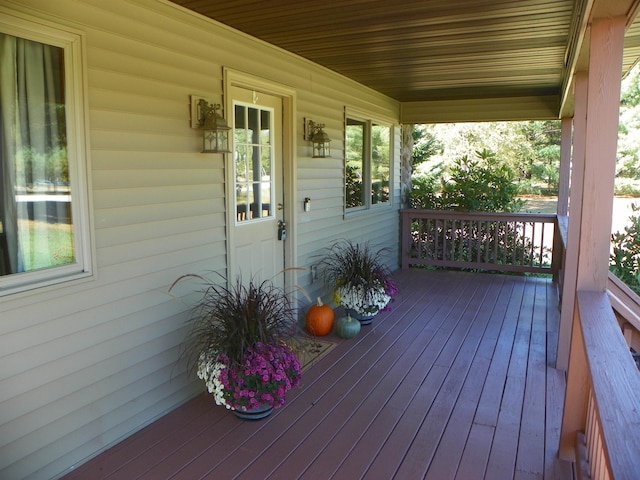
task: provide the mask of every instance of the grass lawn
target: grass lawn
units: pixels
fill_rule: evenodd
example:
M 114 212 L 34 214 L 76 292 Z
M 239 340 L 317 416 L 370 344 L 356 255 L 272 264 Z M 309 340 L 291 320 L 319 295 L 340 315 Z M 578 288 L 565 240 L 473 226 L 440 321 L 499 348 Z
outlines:
M 634 197 L 622 197 L 618 196 L 614 198 L 614 203 L 612 223 L 612 227 L 611 232 L 622 232 L 627 224 L 632 213 L 631 205 L 634 203 L 640 204 L 640 198 Z M 531 213 L 556 213 L 557 209 L 557 197 L 550 197 L 533 196 L 529 197 L 522 197 L 525 201 L 525 205 L 522 212 Z
M 45 221 L 19 220 L 18 224 L 25 271 L 31 271 L 49 267 L 69 264 L 74 262 L 73 231 L 73 225 L 64 223 L 50 223 Z

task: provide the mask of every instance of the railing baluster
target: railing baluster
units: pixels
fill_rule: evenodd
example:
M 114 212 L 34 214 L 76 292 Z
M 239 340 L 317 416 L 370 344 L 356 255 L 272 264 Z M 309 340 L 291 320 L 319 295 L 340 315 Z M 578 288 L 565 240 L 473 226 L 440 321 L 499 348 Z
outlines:
M 430 221 L 430 238 L 433 243 L 431 250 L 430 248 L 431 256 L 428 258 L 434 259 L 438 259 L 439 245 L 439 236 L 438 231 L 439 225 L 439 220 L 433 217 Z
M 455 262 L 456 260 L 455 252 L 456 250 L 456 232 L 455 227 L 456 221 L 455 219 L 451 219 L 450 224 L 451 222 L 450 233 L 450 239 L 451 247 L 449 250 L 449 255 L 447 259 L 450 261 Z
M 532 266 L 534 265 L 535 243 L 536 226 L 535 223 L 528 223 L 528 224 L 531 228 L 531 237 L 530 235 L 531 240 L 530 253 L 529 265 Z
M 590 385 L 588 390 L 587 419 L 585 429 L 585 435 L 587 439 L 587 461 L 589 462 L 591 472 L 595 471 L 595 463 L 597 462 L 596 453 L 598 448 L 597 443 L 597 422 L 592 389 Z
M 478 237 L 478 230 L 479 226 L 477 220 L 470 220 L 470 228 L 471 232 L 470 239 L 468 247 L 468 251 L 467 258 L 468 256 L 468 261 L 473 262 L 475 257 L 474 253 L 477 248 L 479 244 Z
M 412 251 L 414 251 L 417 258 L 423 258 L 423 246 L 425 231 L 425 219 L 410 219 L 412 226 L 411 234 L 412 238 Z M 413 226 L 417 226 L 416 227 L 414 232 Z
M 529 252 L 527 242 L 528 237 L 527 236 L 527 230 L 528 222 L 522 222 L 522 240 L 521 238 L 522 246 L 520 262 L 520 265 L 527 265 L 527 255 Z
M 432 230 L 430 230 L 432 237 L 433 246 L 432 250 L 433 254 L 432 260 L 438 260 L 438 254 L 440 246 L 439 231 L 439 220 L 434 218 L 432 220 Z
M 511 227 L 509 222 L 504 224 L 504 231 L 501 232 L 500 245 L 502 252 L 502 257 L 500 260 L 503 264 L 508 262 L 513 264 L 513 258 L 514 246 L 509 244 L 509 236 L 508 231 Z M 507 261 L 507 251 L 510 256 Z
M 501 257 L 502 253 L 500 242 L 501 242 L 501 232 L 500 230 L 501 226 L 500 222 L 495 221 L 494 224 L 494 263 L 505 263 Z
M 460 242 L 460 261 L 466 262 L 471 260 L 468 257 L 468 246 L 470 242 L 470 238 L 471 233 L 470 228 L 471 228 L 471 224 L 470 220 L 461 220 L 461 224 L 459 232 Z
M 458 230 L 458 220 L 453 219 L 451 223 L 452 223 L 451 229 L 452 235 L 452 243 L 451 256 L 450 261 L 458 261 L 458 257 L 457 250 L 459 249 Z
M 541 266 L 544 264 L 544 254 L 545 234 L 547 229 L 547 225 L 543 223 L 541 231 L 541 236 L 539 244 L 539 257 L 538 265 Z
M 525 254 L 527 251 L 526 238 L 527 240 L 526 233 L 526 222 L 521 222 L 522 229 L 521 242 L 521 250 L 520 248 L 521 255 L 519 259 L 519 265 L 525 265 L 526 263 L 525 258 Z
M 491 242 L 487 241 L 491 238 L 491 234 L 489 226 L 489 222 L 485 221 L 486 222 L 482 222 L 484 226 L 483 229 L 483 233 L 482 237 L 484 245 L 484 261 L 489 263 L 489 245 Z M 478 263 L 482 257 L 479 255 L 483 248 L 478 248 Z
M 509 249 L 511 257 L 511 262 L 516 265 L 520 265 L 519 258 L 519 251 L 521 250 L 520 245 L 520 224 L 517 222 L 512 222 L 513 231 L 516 233 L 513 237 L 513 244 Z
M 443 224 L 442 233 L 443 235 L 442 240 L 443 244 L 442 257 L 443 260 L 448 260 L 447 245 L 448 244 L 447 237 L 448 226 L 447 225 L 447 219 L 443 219 Z
M 435 258 L 438 260 L 444 260 L 444 249 L 446 248 L 444 234 L 443 234 L 445 227 L 445 221 L 446 220 L 442 219 L 435 220 L 436 224 L 436 228 L 435 232 L 438 240 L 437 241 L 438 246 L 437 250 L 437 254 Z

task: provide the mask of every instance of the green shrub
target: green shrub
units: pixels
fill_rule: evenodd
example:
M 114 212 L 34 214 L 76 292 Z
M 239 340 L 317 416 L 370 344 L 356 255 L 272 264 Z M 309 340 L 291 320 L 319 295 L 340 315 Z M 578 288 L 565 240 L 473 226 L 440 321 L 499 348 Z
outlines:
M 528 179 L 518 182 L 519 195 L 541 195 L 541 189 L 539 185 L 534 185 L 532 181 Z
M 498 161 L 494 153 L 485 149 L 481 151 L 476 152 L 477 158 L 471 159 L 465 156 L 455 161 L 450 170 L 451 174 L 450 179 L 442 181 L 441 205 L 442 209 L 462 211 L 507 212 L 518 212 L 522 207 L 524 202 L 518 199 L 519 190 L 515 180 L 515 174 L 512 168 L 505 163 Z
M 640 206 L 634 203 L 631 206 L 633 213 L 629 218 L 629 224 L 624 228 L 624 233 L 618 232 L 612 234 L 613 253 L 610 258 L 610 270 L 636 293 L 640 294 L 640 215 L 634 213 L 640 211 Z
M 440 209 L 440 202 L 438 192 L 440 185 L 438 179 L 431 175 L 420 175 L 412 178 L 412 191 L 408 202 L 411 208 L 422 209 Z

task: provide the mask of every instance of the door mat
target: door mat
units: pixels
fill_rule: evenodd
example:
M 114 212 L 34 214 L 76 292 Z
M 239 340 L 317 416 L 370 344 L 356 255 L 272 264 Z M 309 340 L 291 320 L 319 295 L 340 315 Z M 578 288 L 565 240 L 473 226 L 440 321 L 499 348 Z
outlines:
M 333 342 L 309 337 L 298 337 L 294 343 L 295 345 L 291 348 L 297 356 L 302 366 L 302 371 L 305 371 L 331 351 L 337 344 Z

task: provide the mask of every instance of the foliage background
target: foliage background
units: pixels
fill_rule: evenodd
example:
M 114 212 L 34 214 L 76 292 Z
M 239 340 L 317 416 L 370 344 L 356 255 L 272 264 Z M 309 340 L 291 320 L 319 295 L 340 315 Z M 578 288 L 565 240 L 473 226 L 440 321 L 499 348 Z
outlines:
M 413 131 L 414 145 L 412 182 L 415 196 L 421 196 L 428 192 L 440 192 L 452 177 L 452 170 L 463 158 L 472 159 L 477 156 L 475 152 L 490 152 L 496 164 L 505 166 L 514 173 L 513 180 L 518 188 L 518 195 L 557 195 L 560 152 L 560 121 L 531 121 L 527 122 L 499 122 L 417 125 Z M 622 82 L 615 195 L 640 196 L 640 68 L 636 66 Z
M 446 209 L 473 211 L 518 211 L 522 204 L 517 197 L 525 195 L 556 196 L 558 187 L 561 133 L 559 121 L 531 121 L 527 122 L 502 122 L 419 125 L 413 130 L 414 148 L 412 163 L 411 193 L 408 203 L 415 208 Z M 614 194 L 640 198 L 640 68 L 636 66 L 622 82 L 615 190 Z M 640 293 L 640 207 L 634 206 L 623 231 L 613 230 L 612 239 L 611 270 L 637 293 Z

